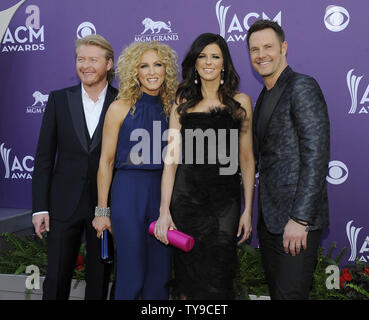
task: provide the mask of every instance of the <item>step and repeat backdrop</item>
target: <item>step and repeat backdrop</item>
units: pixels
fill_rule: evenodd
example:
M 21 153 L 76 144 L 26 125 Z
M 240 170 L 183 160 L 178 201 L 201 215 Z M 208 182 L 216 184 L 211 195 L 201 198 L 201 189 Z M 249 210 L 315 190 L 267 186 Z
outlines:
M 349 248 L 343 262 L 348 263 L 355 260 L 369 261 L 369 63 L 369 31 L 368 24 L 369 0 L 321 0 L 317 1 L 267 0 L 112 0 L 101 1 L 95 0 L 2 0 L 0 4 L 0 155 L 0 208 L 31 208 L 31 185 L 35 151 L 42 117 L 50 91 L 74 85 L 79 82 L 75 72 L 74 39 L 95 33 L 103 35 L 113 45 L 116 60 L 124 48 L 132 42 L 157 40 L 170 45 L 178 54 L 179 65 L 191 43 L 200 33 L 207 32 L 219 33 L 225 38 L 230 48 L 234 63 L 241 78 L 240 91 L 247 93 L 255 103 L 263 84 L 261 79 L 252 69 L 247 51 L 246 36 L 249 27 L 255 20 L 263 18 L 276 21 L 284 28 L 288 45 L 288 63 L 295 71 L 308 74 L 317 79 L 324 93 L 328 106 L 331 122 L 331 157 L 328 178 L 331 226 L 324 232 L 322 247 L 329 248 L 334 241 L 338 249 Z M 251 243 L 257 246 L 257 238 L 254 232 Z M 258 212 L 254 209 L 254 222 Z

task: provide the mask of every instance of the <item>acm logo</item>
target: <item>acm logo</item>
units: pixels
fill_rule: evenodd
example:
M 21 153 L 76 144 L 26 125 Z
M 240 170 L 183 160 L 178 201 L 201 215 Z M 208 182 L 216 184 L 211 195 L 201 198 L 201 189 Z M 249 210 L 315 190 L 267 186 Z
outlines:
M 18 9 L 26 0 L 22 0 L 10 8 L 9 8 L 0 12 L 0 41 L 1 41 L 8 27 L 13 16 Z
M 274 17 L 268 13 L 268 16 L 265 12 L 259 13 L 255 12 L 251 12 L 240 15 L 234 12 L 231 22 L 227 24 L 227 16 L 230 6 L 225 6 L 221 5 L 223 0 L 219 0 L 216 4 L 216 8 L 215 9 L 217 18 L 219 25 L 219 34 L 228 42 L 245 42 L 248 30 L 252 24 L 254 22 L 258 19 L 263 19 L 272 20 L 276 22 L 281 26 L 281 11 L 278 12 Z M 241 10 L 237 10 L 238 13 Z M 269 17 L 273 17 L 272 19 Z
M 0 30 L 1 50 L 2 53 L 38 51 L 42 51 L 45 50 L 45 27 L 40 25 L 40 10 L 38 6 L 34 5 L 28 5 L 25 10 L 26 15 L 25 23 L 15 28 L 10 28 L 8 27 L 14 15 L 19 8 L 26 0 L 22 0 L 12 7 L 6 10 L 0 12 Z
M 23 180 L 32 179 L 32 174 L 34 167 L 33 168 L 34 157 L 30 155 L 27 155 L 23 157 L 19 157 L 15 155 L 11 158 L 11 148 L 6 148 L 4 142 L 0 146 L 0 152 L 4 167 L 5 171 L 4 176 L 5 179 L 21 179 Z
M 357 77 L 354 73 L 354 68 L 348 71 L 346 77 L 346 81 L 348 89 L 350 94 L 351 100 L 351 104 L 350 108 L 348 112 L 350 114 L 369 114 L 369 84 L 367 85 L 365 90 L 362 95 L 359 89 L 361 80 L 365 77 L 362 75 Z
M 369 235 L 366 235 L 366 236 L 362 244 L 358 241 L 358 237 L 360 232 L 363 228 L 363 227 L 358 228 L 353 225 L 353 219 L 346 224 L 346 233 L 348 240 L 349 241 L 351 250 L 351 254 L 348 260 L 349 261 L 355 261 L 357 258 L 360 262 L 361 261 L 366 263 L 369 262 Z

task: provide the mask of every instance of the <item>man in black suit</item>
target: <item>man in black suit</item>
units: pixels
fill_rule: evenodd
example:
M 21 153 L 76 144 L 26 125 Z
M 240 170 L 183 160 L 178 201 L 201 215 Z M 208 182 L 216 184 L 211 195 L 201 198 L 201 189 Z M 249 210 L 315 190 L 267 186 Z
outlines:
M 87 246 L 85 299 L 106 299 L 108 288 L 110 269 L 98 260 L 99 252 L 99 242 L 92 224 L 97 198 L 97 187 L 96 178 L 101 149 L 102 129 L 106 111 L 117 95 L 117 90 L 110 85 L 114 77 L 114 53 L 110 44 L 100 35 L 92 35 L 76 41 L 76 71 L 82 83 L 78 85 L 50 93 L 42 122 L 35 160 L 32 187 L 33 215 L 32 219 L 36 233 L 41 239 L 43 232 L 47 231 L 48 258 L 46 278 L 43 287 L 43 299 L 68 299 L 70 291 L 71 281 L 83 234 L 85 234 Z
M 247 39 L 251 62 L 256 72 L 262 76 L 265 85 L 256 103 L 253 124 L 255 153 L 259 175 L 258 206 L 259 214 L 258 229 L 261 254 L 272 299 L 308 299 L 314 270 L 316 265 L 318 248 L 322 231 L 329 223 L 326 178 L 328 169 L 330 142 L 329 121 L 326 103 L 318 83 L 312 77 L 294 72 L 288 65 L 286 57 L 287 45 L 282 28 L 275 22 L 260 19 L 249 28 Z

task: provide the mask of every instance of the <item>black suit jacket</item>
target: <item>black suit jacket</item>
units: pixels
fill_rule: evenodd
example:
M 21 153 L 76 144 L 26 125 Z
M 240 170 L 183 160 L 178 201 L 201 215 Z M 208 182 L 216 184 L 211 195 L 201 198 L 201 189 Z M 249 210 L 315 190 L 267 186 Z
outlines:
M 101 149 L 102 132 L 105 115 L 109 105 L 113 102 L 117 94 L 117 90 L 108 84 L 107 91 L 99 122 L 94 134 L 91 144 L 88 143 L 82 102 L 81 85 L 51 92 L 45 110 L 42 122 L 35 159 L 32 183 L 32 212 L 49 211 L 50 217 L 64 221 L 70 218 L 77 206 L 86 182 L 91 186 L 90 193 L 94 206 L 97 201 L 97 186 L 96 179 Z
M 278 79 L 270 98 L 270 103 L 262 115 L 258 113 L 266 88 L 263 89 L 256 103 L 254 115 L 254 149 L 259 179 L 258 206 L 268 230 L 272 233 L 281 234 L 290 217 L 306 221 L 311 225 L 310 229 L 315 230 L 323 228 L 329 224 L 328 203 L 326 181 L 330 156 L 330 138 L 329 119 L 325 99 L 318 84 L 313 78 L 306 75 L 295 73 L 288 65 Z M 259 117 L 261 122 L 259 136 L 257 133 L 256 126 Z

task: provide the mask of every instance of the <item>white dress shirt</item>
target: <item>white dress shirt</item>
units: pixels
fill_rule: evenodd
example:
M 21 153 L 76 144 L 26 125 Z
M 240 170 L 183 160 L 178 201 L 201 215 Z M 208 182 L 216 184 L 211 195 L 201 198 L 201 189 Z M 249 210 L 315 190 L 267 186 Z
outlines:
M 105 87 L 101 92 L 98 97 L 98 99 L 95 103 L 92 99 L 91 100 L 88 94 L 85 90 L 83 86 L 83 84 L 81 84 L 83 106 L 86 123 L 90 137 L 91 139 L 93 135 L 96 128 L 98 124 L 105 99 L 106 94 L 108 85 L 108 83 L 107 82 Z
M 95 102 L 89 97 L 82 84 L 81 85 L 82 97 L 82 101 L 84 113 L 86 121 L 87 128 L 91 139 L 98 124 L 105 99 L 108 85 L 108 81 L 105 87 L 98 96 L 98 100 Z M 47 211 L 34 212 L 33 215 L 44 214 L 50 213 Z

